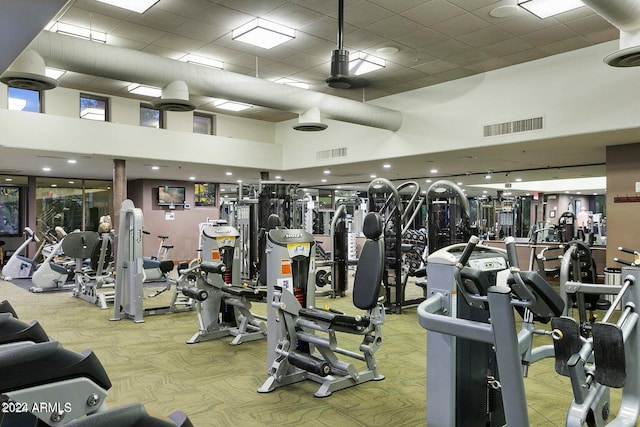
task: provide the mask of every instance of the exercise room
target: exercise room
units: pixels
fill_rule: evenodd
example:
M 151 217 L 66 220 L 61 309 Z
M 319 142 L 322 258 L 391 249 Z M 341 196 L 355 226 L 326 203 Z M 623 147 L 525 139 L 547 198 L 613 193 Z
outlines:
M 640 45 L 640 0 L 48 0 L 7 0 L 0 7 L 0 427 L 120 427 L 405 426 L 454 427 L 640 426 L 640 341 L 638 320 L 640 265 L 640 143 L 638 68 Z

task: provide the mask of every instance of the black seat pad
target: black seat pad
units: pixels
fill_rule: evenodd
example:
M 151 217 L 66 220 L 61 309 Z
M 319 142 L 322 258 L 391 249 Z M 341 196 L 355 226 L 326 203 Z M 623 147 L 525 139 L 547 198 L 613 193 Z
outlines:
M 304 318 L 310 319 L 316 321 L 327 323 L 330 329 L 341 330 L 347 332 L 358 332 L 369 326 L 370 322 L 369 318 L 362 316 L 350 316 L 340 313 L 336 313 L 331 311 L 319 309 L 305 308 L 301 308 L 299 311 L 299 315 Z
M 244 297 L 248 299 L 259 300 L 265 299 L 267 294 L 265 290 L 248 287 L 234 286 L 225 286 L 223 289 L 224 292 L 237 297 Z

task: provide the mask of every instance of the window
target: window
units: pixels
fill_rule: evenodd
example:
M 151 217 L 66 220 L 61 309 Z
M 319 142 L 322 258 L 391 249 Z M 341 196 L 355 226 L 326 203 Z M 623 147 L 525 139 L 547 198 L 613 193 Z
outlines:
M 193 132 L 198 134 L 215 135 L 215 116 L 208 114 L 193 112 Z
M 61 226 L 67 233 L 76 230 L 86 230 L 97 231 L 100 216 L 113 214 L 113 195 L 111 189 L 111 181 L 54 178 L 38 177 L 36 181 L 36 216 L 37 232 L 43 234 L 57 226 Z
M 18 236 L 21 234 L 20 213 L 20 187 L 0 186 L 0 236 Z
M 8 109 L 41 113 L 41 96 L 40 91 L 8 87 Z
M 92 95 L 84 94 L 80 94 L 80 118 L 84 119 L 100 121 L 109 121 L 108 98 Z
M 150 127 L 155 128 L 164 128 L 164 116 L 160 110 L 149 105 L 145 104 L 140 104 L 140 126 Z

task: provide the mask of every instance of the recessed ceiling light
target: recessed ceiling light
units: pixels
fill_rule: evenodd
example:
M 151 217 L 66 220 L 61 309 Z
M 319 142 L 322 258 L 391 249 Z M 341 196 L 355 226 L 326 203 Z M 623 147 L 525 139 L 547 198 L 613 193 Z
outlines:
M 276 181 L 277 180 L 280 180 L 282 178 L 280 177 L 282 176 L 279 175 L 275 176 Z
M 383 168 L 391 168 L 391 165 L 389 164 L 383 164 Z
M 242 183 L 243 181 L 239 179 L 240 180 L 237 180 L 238 183 Z
M 369 178 L 373 179 L 377 178 L 377 175 L 373 174 L 369 176 L 371 177 Z
M 194 180 L 197 178 L 195 176 L 191 176 L 190 178 L 189 176 L 189 180 Z
M 54 32 L 97 42 L 106 43 L 106 33 L 95 31 L 90 29 L 68 24 L 61 22 L 55 21 L 48 29 L 48 31 Z
M 75 184 L 75 181 L 68 181 L 69 184 Z
M 321 182 L 326 183 L 327 181 L 327 179 L 321 179 Z
M 438 170 L 436 169 L 431 169 L 430 172 L 431 173 L 433 174 L 438 173 Z
M 432 180 L 430 179 L 426 179 L 425 182 L 428 183 L 432 183 Z
M 145 85 L 138 83 L 131 83 L 128 87 L 128 92 L 140 95 L 152 97 L 160 97 L 162 94 L 162 89 L 158 87 L 151 86 Z
M 225 173 L 227 177 L 228 176 L 232 176 L 233 173 L 229 171 Z
M 266 49 L 270 49 L 295 38 L 295 30 L 286 26 L 257 18 L 237 28 L 232 31 L 232 39 L 246 43 Z
M 331 173 L 331 171 L 327 169 L 328 170 L 324 170 L 323 172 L 326 176 L 327 175 Z
M 11 182 L 14 180 L 11 178 L 5 178 L 5 181 L 7 182 Z
M 57 188 L 57 184 L 51 184 L 51 187 L 55 188 L 56 186 Z
M 180 61 L 202 66 L 223 70 L 224 66 L 224 62 L 218 60 L 191 54 L 188 54 L 179 59 Z
M 45 74 L 46 76 L 57 80 L 58 79 L 67 72 L 65 70 L 54 68 L 46 67 L 45 70 Z
M 139 13 L 143 13 L 159 1 L 160 0 L 98 0 L 98 1 L 118 7 L 133 11 Z
M 225 110 L 239 112 L 253 107 L 251 106 L 253 105 L 244 103 L 226 100 L 222 99 L 214 100 L 214 107 Z
M 50 172 L 51 170 L 51 168 L 49 167 L 44 167 L 41 169 L 45 172 Z
M 357 76 L 381 69 L 386 67 L 386 62 L 384 59 L 362 52 L 356 52 L 349 56 L 349 70 L 350 74 Z
M 74 159 L 69 159 L 66 161 L 70 164 L 75 164 L 78 162 Z
M 161 168 L 158 166 L 152 166 L 151 169 L 154 170 L 158 170 Z
M 515 181 L 517 182 L 521 182 L 522 180 L 522 178 L 516 178 Z
M 542 19 L 574 9 L 585 6 L 583 2 L 579 0 L 565 0 L 561 1 L 555 0 L 519 0 L 518 5 L 541 19 Z

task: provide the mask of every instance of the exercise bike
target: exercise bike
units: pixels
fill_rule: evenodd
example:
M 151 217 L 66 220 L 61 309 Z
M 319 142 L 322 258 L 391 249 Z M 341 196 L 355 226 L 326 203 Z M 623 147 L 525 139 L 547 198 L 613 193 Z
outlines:
M 160 243 L 157 254 L 151 257 L 143 257 L 144 283 L 160 281 L 166 281 L 170 273 L 174 268 L 173 260 L 167 259 L 169 249 L 173 248 L 173 245 L 165 245 L 164 242 L 168 237 L 167 235 L 159 235 Z M 151 233 L 143 230 L 143 234 L 148 235 Z

